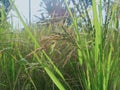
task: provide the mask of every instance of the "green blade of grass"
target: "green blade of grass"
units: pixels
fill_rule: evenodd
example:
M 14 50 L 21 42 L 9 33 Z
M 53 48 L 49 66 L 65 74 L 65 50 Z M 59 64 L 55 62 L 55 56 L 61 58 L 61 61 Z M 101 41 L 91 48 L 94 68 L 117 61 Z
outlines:
M 47 73 L 51 78 L 56 85 L 59 89 L 60 90 L 66 90 L 64 87 L 54 74 L 55 73 L 50 72 L 52 71 L 48 69 L 50 68 L 46 67 L 44 68 Z
M 94 19 L 93 19 L 95 30 L 95 64 L 96 66 L 99 58 L 100 53 L 103 53 L 99 51 L 101 51 L 102 41 L 101 43 L 102 39 L 101 41 L 102 37 L 102 35 L 101 31 L 102 33 L 101 29 L 101 25 L 99 21 L 98 14 L 98 12 L 96 8 L 97 7 L 96 2 L 96 0 L 92 0 L 93 6 L 92 4 L 93 14 Z
M 107 65 L 106 76 L 104 81 L 106 82 L 104 85 L 103 90 L 106 90 L 108 87 L 110 74 L 111 64 L 112 66 L 112 60 L 111 62 L 113 49 L 112 43 L 110 46 L 110 51 L 108 57 Z

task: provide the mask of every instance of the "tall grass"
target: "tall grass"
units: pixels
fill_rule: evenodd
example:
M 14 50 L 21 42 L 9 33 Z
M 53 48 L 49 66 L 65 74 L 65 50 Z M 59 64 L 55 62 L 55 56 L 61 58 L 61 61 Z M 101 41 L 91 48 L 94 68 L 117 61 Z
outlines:
M 9 29 L 9 25 L 1 22 L 2 26 L 0 26 L 0 89 L 3 90 L 49 90 L 47 89 L 54 90 L 110 90 L 119 90 L 120 80 L 119 64 L 120 56 L 120 32 L 115 23 L 117 20 L 115 16 L 117 11 L 117 5 L 113 6 L 112 11 L 111 17 L 110 21 L 108 25 L 107 33 L 104 33 L 104 27 L 101 14 L 102 4 L 100 0 L 100 8 L 101 8 L 98 12 L 96 8 L 97 6 L 94 0 L 92 0 L 93 4 L 92 8 L 93 12 L 93 18 L 94 16 L 93 23 L 92 34 L 85 31 L 84 24 L 80 31 L 77 23 L 79 19 L 74 15 L 72 13 L 68 5 L 66 0 L 65 1 L 66 5 L 69 13 L 72 19 L 72 25 L 69 27 L 62 26 L 62 29 L 59 25 L 57 28 L 47 26 L 27 26 L 20 14 L 16 6 L 13 3 L 13 7 L 17 15 L 24 27 L 25 27 L 23 31 L 17 31 L 11 32 Z M 54 30 L 51 29 L 54 28 Z M 11 1 L 12 4 L 12 0 Z

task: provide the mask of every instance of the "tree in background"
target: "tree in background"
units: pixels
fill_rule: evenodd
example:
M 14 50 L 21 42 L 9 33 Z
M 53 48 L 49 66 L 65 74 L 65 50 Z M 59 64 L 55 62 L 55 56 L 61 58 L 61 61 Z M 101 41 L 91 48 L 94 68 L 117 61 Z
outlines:
M 40 11 L 41 15 L 38 17 L 40 17 L 40 21 L 43 20 L 50 19 L 54 19 L 54 21 L 59 21 L 59 20 L 67 18 L 68 20 L 69 15 L 67 11 L 66 4 L 65 6 L 64 0 L 53 0 L 55 1 L 51 0 L 42 0 L 40 5 L 41 7 Z M 68 3 L 70 3 L 69 1 Z
M 48 15 L 50 17 L 55 17 L 64 16 L 67 11 L 66 4 L 65 6 L 64 0 L 53 0 L 55 1 L 51 0 L 42 0 L 40 3 L 41 8 L 40 11 L 42 13 L 46 14 L 46 17 Z M 76 4 L 73 2 L 77 1 L 77 3 L 83 3 L 84 2 L 86 6 L 87 7 L 92 4 L 91 0 L 78 0 L 80 1 L 76 0 L 68 0 L 68 5 L 73 9 L 74 9 L 73 4 Z
M 10 4 L 9 0 L 0 0 L 0 18 L 4 20 L 5 19 L 7 14 L 8 14 L 9 10 Z
M 41 20 L 45 20 L 47 18 L 54 18 L 63 17 L 67 19 L 69 24 L 70 22 L 71 24 L 70 16 L 67 10 L 67 8 L 64 2 L 64 0 L 53 0 L 55 1 L 51 0 L 42 0 L 40 4 L 40 9 L 41 7 L 40 11 L 41 15 L 39 16 L 40 20 L 41 22 Z M 67 4 L 68 2 L 68 5 L 72 8 L 70 8 L 72 13 L 76 14 L 76 15 L 78 18 L 81 14 L 81 16 L 86 13 L 86 15 L 87 17 L 83 17 L 81 18 L 85 21 L 83 22 L 87 22 L 88 19 L 88 22 L 90 22 L 90 20 L 87 10 L 88 6 L 92 5 L 92 1 L 90 0 L 68 0 Z M 86 19 L 84 18 L 88 18 Z

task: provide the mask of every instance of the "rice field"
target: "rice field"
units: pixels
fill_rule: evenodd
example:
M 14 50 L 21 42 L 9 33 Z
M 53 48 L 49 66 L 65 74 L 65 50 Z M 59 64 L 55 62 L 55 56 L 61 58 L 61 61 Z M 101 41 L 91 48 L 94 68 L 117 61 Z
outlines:
M 96 4 L 95 0 L 92 0 L 93 3 L 92 8 L 93 14 L 93 18 L 92 22 L 93 27 L 88 29 L 83 23 L 81 29 L 79 29 L 78 21 L 82 23 L 75 15 L 73 15 L 67 3 L 67 0 L 65 0 L 66 6 L 72 20 L 72 24 L 70 26 L 58 25 L 55 26 L 51 24 L 47 25 L 41 25 L 37 24 L 29 26 L 25 23 L 18 10 L 14 4 L 13 7 L 17 15 L 24 27 L 24 30 L 17 30 L 11 31 L 10 24 L 5 21 L 0 22 L 0 90 L 120 90 L 120 51 L 120 37 L 119 18 L 117 18 L 118 6 L 114 4 L 112 10 L 111 8 L 112 13 L 110 14 L 110 18 L 109 23 L 102 24 L 103 17 L 99 14 L 103 11 L 100 8 L 99 13 L 96 8 Z M 99 7 L 102 8 L 102 6 Z

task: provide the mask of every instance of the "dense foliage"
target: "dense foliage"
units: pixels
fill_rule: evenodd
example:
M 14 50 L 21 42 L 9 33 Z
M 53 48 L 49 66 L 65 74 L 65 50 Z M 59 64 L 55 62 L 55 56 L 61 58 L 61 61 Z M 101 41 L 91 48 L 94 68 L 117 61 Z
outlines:
M 15 30 L 14 32 L 10 30 L 6 23 L 0 24 L 0 90 L 120 90 L 120 28 L 118 27 L 119 19 L 117 15 L 119 11 L 119 4 L 113 4 L 110 10 L 108 7 L 107 10 L 110 12 L 106 14 L 105 23 L 102 22 L 103 17 L 101 14 L 101 9 L 98 13 L 96 9 L 97 6 L 94 0 L 92 4 L 92 8 L 94 19 L 89 18 L 91 22 L 88 21 L 87 17 L 83 17 L 87 20 L 85 21 L 73 14 L 69 6 L 65 0 L 66 9 L 67 9 L 70 15 L 72 21 L 71 25 L 67 26 L 61 25 L 57 25 L 57 24 L 53 26 L 53 22 L 46 25 L 37 24 L 29 26 L 25 23 L 15 5 L 13 7 L 18 17 L 21 21 L 24 26 L 24 30 Z M 76 7 L 76 10 L 79 9 L 79 7 Z M 100 9 L 102 6 L 100 3 Z M 87 12 L 84 13 L 87 14 Z M 89 26 L 92 25 L 92 27 Z M 81 3 L 76 3 L 79 4 Z

